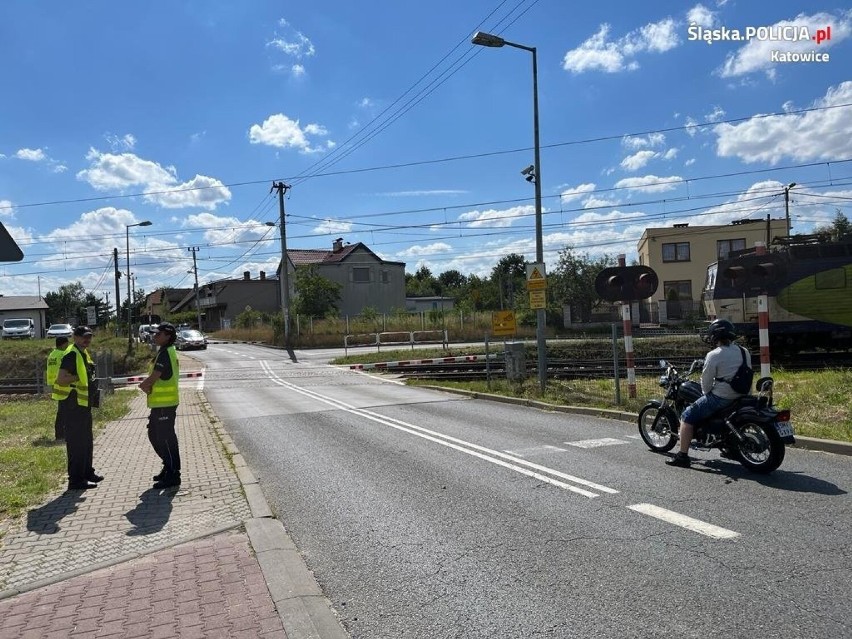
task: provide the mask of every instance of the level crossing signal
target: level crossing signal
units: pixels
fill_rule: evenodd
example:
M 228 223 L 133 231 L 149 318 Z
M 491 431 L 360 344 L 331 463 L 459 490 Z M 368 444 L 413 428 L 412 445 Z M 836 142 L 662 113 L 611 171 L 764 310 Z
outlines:
M 626 302 L 647 299 L 654 295 L 659 285 L 659 278 L 653 269 L 647 266 L 639 265 L 633 266 L 623 266 L 609 267 L 602 270 L 595 279 L 595 290 L 602 299 L 612 302 Z

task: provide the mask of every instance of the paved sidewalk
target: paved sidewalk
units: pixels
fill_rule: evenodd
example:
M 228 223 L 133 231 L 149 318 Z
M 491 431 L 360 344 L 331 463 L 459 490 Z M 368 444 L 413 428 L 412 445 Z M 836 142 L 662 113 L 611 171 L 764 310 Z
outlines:
M 30 511 L 21 523 L 7 532 L 0 551 L 0 639 L 34 637 L 205 637 L 343 637 L 347 636 L 279 521 L 273 519 L 259 486 L 193 380 L 182 383 L 177 428 L 181 449 L 183 483 L 179 490 L 153 490 L 151 477 L 162 467 L 147 438 L 147 409 L 141 392 L 132 401 L 130 413 L 122 420 L 108 424 L 95 441 L 94 466 L 106 478 L 96 490 L 52 493 L 45 504 Z

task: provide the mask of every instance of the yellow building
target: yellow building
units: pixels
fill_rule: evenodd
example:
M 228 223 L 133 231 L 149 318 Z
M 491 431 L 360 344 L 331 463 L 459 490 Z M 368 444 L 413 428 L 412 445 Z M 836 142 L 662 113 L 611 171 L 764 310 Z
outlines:
M 708 265 L 725 257 L 731 252 L 754 247 L 756 242 L 763 242 L 769 247 L 773 238 L 786 235 L 786 220 L 782 218 L 767 220 L 739 220 L 727 225 L 707 226 L 692 226 L 688 224 L 676 224 L 670 227 L 646 228 L 637 246 L 640 265 L 648 265 L 657 273 L 660 284 L 651 302 L 667 302 L 660 309 L 660 322 L 663 322 L 664 306 L 666 319 L 680 319 L 688 315 L 698 315 Z

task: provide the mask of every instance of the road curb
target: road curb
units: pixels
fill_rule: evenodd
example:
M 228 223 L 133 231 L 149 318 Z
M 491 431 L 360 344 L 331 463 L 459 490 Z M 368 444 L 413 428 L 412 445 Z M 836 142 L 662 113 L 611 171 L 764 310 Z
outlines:
M 419 385 L 420 388 L 427 388 L 467 396 L 472 398 L 526 406 L 550 411 L 584 415 L 635 423 L 638 415 L 632 413 L 614 410 L 549 404 L 541 401 L 504 396 L 461 389 L 455 389 L 431 385 Z M 793 448 L 852 456 L 852 443 L 801 436 L 797 436 Z
M 323 594 L 321 588 L 296 547 L 281 521 L 274 516 L 258 481 L 250 470 L 244 458 L 205 397 L 201 394 L 201 400 L 210 418 L 215 431 L 230 457 L 235 472 L 242 486 L 253 517 L 245 522 L 245 529 L 288 639 L 348 639 L 349 635 L 344 629 L 330 602 Z

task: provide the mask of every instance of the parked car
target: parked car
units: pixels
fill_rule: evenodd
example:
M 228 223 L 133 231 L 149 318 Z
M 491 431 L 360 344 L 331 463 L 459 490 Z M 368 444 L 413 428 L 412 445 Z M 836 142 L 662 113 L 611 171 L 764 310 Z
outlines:
M 0 336 L 4 339 L 33 339 L 35 332 L 34 323 L 32 319 L 27 318 L 25 319 L 7 319 L 3 321 L 2 330 L 0 330 Z
M 140 342 L 147 343 L 151 343 L 154 335 L 157 332 L 158 324 L 141 324 L 138 330 L 138 334 Z
M 186 329 L 178 331 L 174 347 L 178 350 L 195 350 L 200 349 L 202 350 L 207 348 L 207 339 L 200 331 L 193 329 Z
M 46 338 L 51 338 L 64 337 L 71 338 L 73 334 L 73 327 L 69 324 L 51 324 L 46 333 Z

